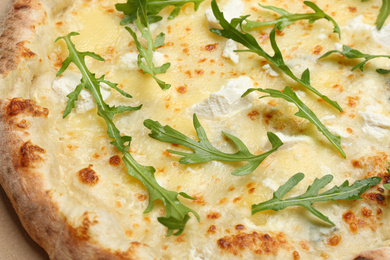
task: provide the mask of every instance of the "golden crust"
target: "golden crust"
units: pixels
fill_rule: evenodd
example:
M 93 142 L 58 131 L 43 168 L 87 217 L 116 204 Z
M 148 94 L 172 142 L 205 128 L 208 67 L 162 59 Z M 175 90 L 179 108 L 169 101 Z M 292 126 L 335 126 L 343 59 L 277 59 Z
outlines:
M 90 238 L 87 233 L 90 223 L 87 216 L 81 227 L 73 227 L 67 223 L 67 219 L 61 214 L 55 201 L 53 201 L 47 188 L 43 172 L 47 170 L 47 164 L 50 156 L 46 153 L 45 149 L 33 144 L 30 140 L 31 135 L 29 131 L 36 131 L 33 126 L 27 127 L 21 126 L 19 122 L 29 122 L 31 126 L 33 121 L 39 119 L 47 121 L 47 109 L 37 106 L 34 101 L 17 98 L 0 102 L 0 138 L 1 142 L 0 153 L 0 182 L 9 198 L 23 225 L 32 238 L 45 249 L 51 259 L 138 259 L 139 251 L 147 247 L 137 242 L 130 243 L 129 248 L 126 252 L 113 252 L 108 249 L 103 249 L 89 240 Z M 19 103 L 19 108 L 14 104 Z
M 1 27 L 3 31 L 0 38 L 0 74 L 7 76 L 8 72 L 14 70 L 21 61 L 35 56 L 36 54 L 27 47 L 28 42 L 34 35 L 36 31 L 35 28 L 44 22 L 46 15 L 43 6 L 40 1 L 28 0 L 13 0 L 7 11 L 6 18 Z

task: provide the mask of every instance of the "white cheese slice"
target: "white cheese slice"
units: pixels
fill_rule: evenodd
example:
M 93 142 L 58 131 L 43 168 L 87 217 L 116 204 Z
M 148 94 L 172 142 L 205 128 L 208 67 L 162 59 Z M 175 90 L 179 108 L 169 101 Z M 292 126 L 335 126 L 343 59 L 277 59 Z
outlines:
M 244 7 L 244 3 L 240 0 L 230 0 L 222 9 L 223 14 L 225 19 L 229 22 L 234 18 L 236 18 L 240 17 L 243 13 Z M 219 22 L 215 17 L 211 9 L 207 9 L 205 12 L 209 27 L 217 27 L 219 23 Z
M 228 39 L 225 44 L 225 46 L 222 55 L 223 57 L 231 59 L 235 64 L 238 64 L 239 60 L 239 56 L 238 53 L 234 52 L 238 48 L 237 46 L 237 42 L 231 39 Z
M 67 95 L 73 91 L 80 83 L 82 76 L 79 74 L 72 73 L 70 74 L 66 74 L 61 77 L 54 80 L 52 84 L 52 88 L 63 102 L 67 102 L 68 98 Z M 80 93 L 78 99 L 75 103 L 75 109 L 77 113 L 82 113 L 96 107 L 96 105 L 92 95 L 89 91 L 83 89 Z M 101 93 L 104 100 L 105 100 L 110 96 L 111 92 L 111 88 L 105 83 L 101 83 Z
M 390 24 L 388 24 L 384 26 L 379 31 L 375 29 L 374 31 L 373 29 L 373 37 L 375 41 L 379 43 L 383 46 L 390 49 Z
M 124 70 L 133 70 L 138 68 L 137 59 L 138 61 L 138 53 L 134 52 L 128 52 L 119 57 L 118 62 L 119 67 Z
M 328 115 L 321 118 L 320 119 L 320 120 L 326 127 L 331 133 L 342 138 L 347 138 L 351 136 L 351 135 L 348 131 L 347 133 L 346 127 L 343 128 L 338 124 L 336 116 L 332 115 Z
M 224 116 L 229 116 L 233 115 L 242 110 L 251 107 L 252 105 L 250 101 L 253 97 L 251 94 L 243 98 L 240 97 L 246 90 L 253 87 L 252 81 L 249 77 L 245 76 L 239 76 L 241 77 L 229 79 L 225 85 L 217 92 L 211 93 L 210 97 L 195 105 L 191 107 L 191 110 L 198 115 L 206 117 L 213 118 Z
M 154 65 L 155 67 L 159 67 L 166 63 L 166 59 L 165 54 L 155 51 L 154 53 L 153 51 L 153 59 Z
M 136 52 L 128 52 L 119 57 L 118 61 L 118 65 L 121 69 L 126 71 L 128 70 L 132 70 L 139 69 L 137 61 L 138 61 L 138 53 Z M 155 67 L 159 67 L 166 63 L 167 58 L 166 60 L 165 54 L 156 51 L 154 52 L 153 53 L 153 59 L 154 65 Z M 142 60 L 144 61 L 143 57 Z
M 363 17 L 364 16 L 360 15 L 350 21 L 347 25 L 342 27 L 343 30 L 348 34 L 354 34 L 359 35 L 363 32 L 368 32 L 371 37 L 372 37 L 374 41 L 386 48 L 390 48 L 390 25 L 386 25 L 381 28 L 381 30 L 377 30 L 376 26 L 374 25 L 370 25 L 363 22 Z
M 279 74 L 279 73 L 274 70 L 270 65 L 271 64 L 264 64 L 266 65 L 262 66 L 262 69 L 266 71 L 265 72 L 271 76 L 275 77 L 280 75 Z
M 317 60 L 312 57 L 306 56 L 303 57 L 299 57 L 292 59 L 288 60 L 286 63 L 287 65 L 295 75 L 300 76 L 306 69 L 310 68 L 311 72 L 313 71 Z
M 343 45 L 337 42 L 335 44 L 336 51 L 337 50 L 341 52 L 343 51 Z
M 377 139 L 379 139 L 389 134 L 390 126 L 390 118 L 386 116 L 370 111 L 370 109 L 367 109 L 366 111 L 358 113 L 362 116 L 363 120 L 363 125 L 362 131 L 376 138 Z
M 280 185 L 273 180 L 274 179 L 269 178 L 265 178 L 262 182 L 262 184 L 266 187 L 270 188 L 271 190 L 276 191 L 279 187 Z
M 283 145 L 281 148 L 287 148 L 297 143 L 304 142 L 309 142 L 311 137 L 303 135 L 292 136 L 286 135 L 280 132 L 275 132 L 275 133 L 280 139 L 284 144 Z

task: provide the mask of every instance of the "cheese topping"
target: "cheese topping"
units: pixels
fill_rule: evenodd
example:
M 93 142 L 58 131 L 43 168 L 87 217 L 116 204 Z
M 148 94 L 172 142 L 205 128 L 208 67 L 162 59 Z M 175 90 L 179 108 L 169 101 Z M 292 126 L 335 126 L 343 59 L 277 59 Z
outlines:
M 210 97 L 195 105 L 192 109 L 194 113 L 207 117 L 212 118 L 216 118 L 222 116 L 233 115 L 241 110 L 246 109 L 252 106 L 250 101 L 250 97 L 242 98 L 241 97 L 248 88 L 253 88 L 252 80 L 246 76 L 242 76 L 234 79 L 229 79 L 226 84 L 222 86 L 221 90 L 218 91 L 211 94 Z
M 82 77 L 81 74 L 68 74 L 54 80 L 52 84 L 52 88 L 58 95 L 63 103 L 66 103 L 68 99 L 67 95 L 76 89 L 77 85 L 79 85 Z M 80 93 L 78 100 L 75 103 L 76 113 L 83 113 L 96 107 L 94 99 L 91 93 L 84 89 Z M 101 83 L 101 93 L 105 101 L 111 94 L 111 89 L 106 83 Z
M 331 174 L 335 177 L 327 187 L 381 175 L 386 181 L 390 149 L 390 125 L 389 82 L 387 77 L 374 71 L 379 66 L 389 69 L 388 60 L 371 60 L 363 72 L 350 69 L 355 62 L 335 55 L 318 61 L 319 56 L 344 44 L 362 48 L 363 53 L 389 52 L 389 24 L 377 31 L 373 25 L 380 1 L 317 1 L 319 6 L 341 25 L 342 41 L 332 31 L 332 24 L 323 18 L 310 25 L 306 20 L 293 23 L 277 34 L 276 41 L 288 66 L 299 79 L 304 70 L 310 69 L 312 86 L 340 104 L 344 111 L 340 113 L 254 53 L 236 53 L 237 43 L 211 33 L 208 27 L 219 27 L 210 7 L 210 1 L 203 2 L 195 13 L 192 3 L 186 4 L 175 19 L 166 19 L 173 8 L 165 8 L 160 14 L 164 19 L 154 26 L 153 37 L 162 32 L 166 33 L 165 45 L 158 48 L 153 57 L 156 67 L 170 61 L 171 68 L 157 77 L 173 86 L 163 92 L 151 76 L 140 71 L 137 64 L 138 53 L 132 38 L 120 23 L 122 15 L 114 9 L 115 0 L 103 1 L 75 1 L 72 6 L 49 15 L 50 23 L 55 24 L 55 34 L 61 36 L 77 29 L 80 35 L 72 38 L 78 50 L 96 52 L 107 61 L 86 60 L 89 69 L 98 76 L 103 75 L 134 97 L 128 100 L 104 85 L 100 90 L 109 105 L 143 105 L 141 110 L 116 115 L 113 120 L 122 133 L 132 137 L 130 153 L 140 164 L 154 167 L 157 182 L 168 190 L 187 193 L 197 200 L 180 198 L 181 202 L 198 213 L 202 219 L 199 224 L 191 213 L 183 235 L 166 237 L 166 228 L 156 220 L 166 214 L 161 202 L 156 202 L 151 212 L 143 213 L 148 205 L 148 192 L 140 181 L 130 176 L 120 159 L 120 154 L 111 144 L 104 121 L 95 114 L 93 96 L 86 89 L 81 92 L 74 111 L 63 120 L 62 113 L 66 106 L 67 96 L 80 82 L 81 74 L 69 73 L 52 81 L 68 51 L 61 41 L 47 45 L 49 55 L 42 54 L 43 63 L 33 63 L 52 77 L 30 77 L 32 88 L 23 92 L 25 96 L 48 108 L 51 130 L 44 133 L 42 139 L 53 146 L 58 164 L 46 176 L 52 197 L 69 223 L 82 227 L 84 218 L 97 221 L 85 233 L 104 248 L 126 251 L 132 241 L 146 244 L 164 259 L 257 259 L 264 256 L 270 259 L 347 259 L 365 249 L 382 247 L 389 238 L 386 226 L 389 221 L 388 193 L 379 185 L 367 191 L 362 200 L 337 202 L 320 202 L 313 205 L 336 224 L 334 228 L 313 217 L 303 207 L 291 207 L 276 212 L 268 210 L 251 215 L 251 205 L 271 199 L 274 191 L 298 171 L 307 176 L 284 197 L 302 195 L 316 178 Z M 284 142 L 283 146 L 268 157 L 250 175 L 234 176 L 229 174 L 247 162 L 210 162 L 185 165 L 178 162 L 180 157 L 165 150 L 192 151 L 185 148 L 157 141 L 149 137 L 150 131 L 142 125 L 144 120 L 151 119 L 172 127 L 197 141 L 190 114 L 197 114 L 212 144 L 218 149 L 233 153 L 237 148 L 222 135 L 221 131 L 238 136 L 253 154 L 262 154 L 270 148 L 266 132 L 273 132 Z M 281 90 L 289 85 L 331 132 L 340 136 L 347 158 L 343 158 L 317 129 L 305 119 L 296 116 L 297 108 L 284 100 L 273 98 L 258 99 L 262 94 L 255 92 L 241 99 L 242 94 L 249 88 L 269 88 Z M 227 20 L 249 14 L 253 20 L 273 20 L 280 16 L 259 6 L 255 1 L 221 0 L 219 4 Z M 308 13 L 301 0 L 279 1 L 266 0 L 261 4 L 281 7 L 292 13 Z M 274 55 L 268 37 L 271 26 L 249 31 L 268 54 Z M 80 172 L 94 171 L 94 185 L 80 181 Z M 43 1 L 50 7 L 52 1 Z

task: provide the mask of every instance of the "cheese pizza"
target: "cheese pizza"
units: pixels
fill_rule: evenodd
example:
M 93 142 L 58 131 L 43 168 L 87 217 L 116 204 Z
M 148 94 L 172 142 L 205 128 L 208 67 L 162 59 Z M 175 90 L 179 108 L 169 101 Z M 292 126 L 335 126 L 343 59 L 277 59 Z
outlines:
M 0 182 L 29 235 L 54 259 L 388 259 L 390 252 L 389 204 L 390 174 L 390 25 L 386 21 L 390 4 L 387 0 L 282 1 L 272 0 L 180 0 L 114 0 L 15 0 L 9 7 L 0 39 Z

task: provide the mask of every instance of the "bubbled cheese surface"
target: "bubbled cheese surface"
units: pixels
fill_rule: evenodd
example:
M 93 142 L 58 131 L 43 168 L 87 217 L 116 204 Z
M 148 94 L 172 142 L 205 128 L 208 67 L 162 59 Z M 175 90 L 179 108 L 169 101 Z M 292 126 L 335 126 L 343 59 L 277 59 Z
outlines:
M 301 195 L 314 180 L 330 173 L 335 177 L 329 187 L 385 173 L 390 153 L 390 126 L 389 77 L 375 73 L 376 67 L 390 69 L 389 59 L 374 59 L 367 64 L 364 72 L 350 70 L 357 61 L 342 58 L 336 54 L 324 59 L 318 60 L 321 55 L 336 48 L 336 44 L 347 44 L 365 53 L 390 55 L 389 24 L 378 32 L 374 25 L 381 1 L 375 0 L 364 2 L 352 0 L 317 1 L 318 6 L 332 16 L 341 27 L 342 40 L 335 34 L 331 23 L 323 19 L 310 24 L 306 21 L 298 21 L 277 34 L 276 40 L 288 65 L 296 75 L 300 75 L 306 68 L 310 69 L 312 86 L 340 104 L 345 112 L 339 112 L 287 77 L 275 67 L 256 54 L 238 53 L 239 59 L 228 50 L 236 47 L 225 39 L 210 32 L 210 1 L 206 0 L 195 13 L 192 3 L 185 5 L 177 18 L 168 21 L 169 7 L 162 11 L 163 20 L 152 30 L 155 37 L 160 31 L 166 34 L 165 45 L 159 48 L 154 62 L 171 62 L 171 68 L 157 77 L 173 86 L 168 90 L 162 91 L 149 74 L 143 74 L 135 65 L 136 47 L 129 33 L 120 24 L 121 14 L 114 9 L 115 1 L 92 0 L 73 3 L 67 8 L 55 10 L 49 14 L 56 27 L 52 29 L 55 36 L 62 36 L 76 30 L 81 35 L 71 37 L 78 50 L 95 52 L 105 58 L 106 63 L 87 59 L 90 70 L 98 76 L 105 74 L 107 78 L 134 97 L 126 100 L 113 90 L 105 102 L 114 105 L 143 105 L 141 110 L 115 116 L 115 122 L 122 133 L 132 136 L 131 153 L 139 163 L 155 167 L 157 182 L 166 189 L 189 194 L 198 199 L 194 201 L 181 199 L 182 203 L 196 211 L 202 217 L 199 224 L 192 214 L 183 235 L 166 237 L 166 229 L 156 219 L 165 215 L 163 205 L 158 202 L 150 213 L 142 214 L 148 203 L 148 194 L 141 182 L 127 175 L 125 166 L 109 164 L 110 158 L 120 154 L 110 143 L 104 121 L 96 115 L 96 108 L 73 111 L 66 119 L 62 118 L 65 102 L 57 90 L 59 81 L 69 76 L 56 79 L 55 74 L 68 52 L 62 40 L 49 46 L 49 63 L 34 80 L 32 90 L 25 96 L 50 109 L 51 131 L 47 134 L 57 154 L 59 166 L 47 178 L 56 191 L 50 195 L 58 201 L 61 211 L 73 225 L 81 225 L 86 211 L 97 223 L 89 228 L 89 234 L 104 247 L 126 251 L 131 241 L 138 241 L 148 245 L 164 259 L 283 259 L 294 259 L 297 255 L 304 259 L 345 259 L 365 249 L 383 247 L 390 243 L 388 200 L 381 205 L 366 198 L 355 202 L 318 203 L 314 206 L 331 219 L 337 226 L 331 227 L 312 216 L 304 208 L 292 207 L 278 212 L 266 211 L 251 215 L 251 206 L 272 198 L 273 192 L 297 172 L 304 172 L 307 177 L 287 196 Z M 148 135 L 150 131 L 142 125 L 144 120 L 151 119 L 170 126 L 196 140 L 191 118 L 194 112 L 198 113 L 199 119 L 213 145 L 222 151 L 235 152 L 234 148 L 221 134 L 221 130 L 239 137 L 253 154 L 261 154 L 271 148 L 266 136 L 267 130 L 276 133 L 285 144 L 276 152 L 272 154 L 251 174 L 239 177 L 229 174 L 244 163 L 211 162 L 191 165 L 180 165 L 178 156 L 167 153 L 167 149 L 185 149 L 151 139 Z M 245 92 L 245 85 L 282 90 L 286 85 L 291 86 L 331 132 L 341 136 L 341 143 L 347 157 L 343 158 L 307 120 L 294 116 L 298 109 L 281 99 L 258 99 L 259 94 L 237 101 L 237 91 Z M 276 19 L 275 13 L 258 6 L 257 1 L 222 0 L 218 2 L 222 11 L 226 7 L 233 18 L 250 13 L 253 20 L 267 20 Z M 283 1 L 263 0 L 260 4 L 277 6 L 294 13 L 312 11 L 299 0 Z M 272 54 L 268 37 L 271 26 L 251 31 L 265 51 Z M 79 172 L 89 167 L 98 177 L 97 183 L 89 184 L 80 181 Z M 263 245 L 266 233 L 273 239 L 273 247 Z M 72 65 L 68 72 L 72 75 L 80 72 Z M 237 14 L 230 6 L 237 6 Z M 369 193 L 380 193 L 374 188 Z M 346 218 L 350 212 L 354 219 Z

